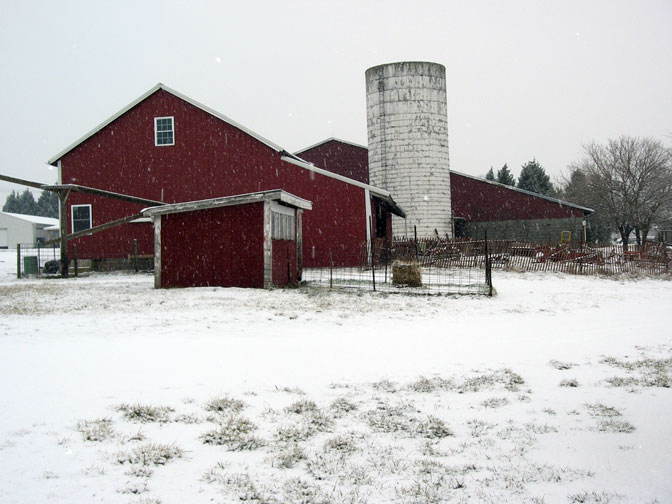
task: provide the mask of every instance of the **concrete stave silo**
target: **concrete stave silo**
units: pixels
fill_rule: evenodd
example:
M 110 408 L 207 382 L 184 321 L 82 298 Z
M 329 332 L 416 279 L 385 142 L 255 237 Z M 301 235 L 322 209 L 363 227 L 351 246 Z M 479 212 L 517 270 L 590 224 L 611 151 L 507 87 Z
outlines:
M 445 66 L 428 62 L 402 62 L 376 66 L 366 70 L 367 119 L 370 184 L 389 190 L 407 214 L 406 220 L 393 218 L 393 235 L 398 236 L 412 236 L 416 225 L 418 237 L 439 236 L 452 236 L 452 231 Z

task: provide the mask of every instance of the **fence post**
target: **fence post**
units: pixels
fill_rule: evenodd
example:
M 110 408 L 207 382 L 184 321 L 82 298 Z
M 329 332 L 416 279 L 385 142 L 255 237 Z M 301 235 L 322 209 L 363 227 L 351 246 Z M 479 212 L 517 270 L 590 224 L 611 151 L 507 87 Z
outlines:
M 134 265 L 135 273 L 138 273 L 139 268 L 138 267 L 138 254 L 137 239 L 133 239 L 133 251 Z
M 76 244 L 73 244 L 73 252 L 74 270 L 74 274 L 76 278 L 78 275 L 78 265 L 77 252 L 77 248 Z M 69 269 L 69 264 L 68 267 Z
M 488 245 L 487 230 L 485 232 L 485 272 L 486 282 L 488 286 L 488 296 L 492 297 L 493 290 L 492 279 L 492 271 Z
M 371 266 L 373 287 L 373 291 L 376 292 L 375 266 L 374 256 L 375 256 L 373 237 L 369 244 L 369 261 Z M 376 236 L 373 228 L 373 222 L 371 216 L 369 219 L 369 226 L 371 230 L 371 237 Z
M 40 263 L 41 265 L 40 256 L 41 256 L 40 251 L 40 244 L 38 241 L 37 246 L 37 276 L 40 277 Z
M 417 227 L 418 226 L 414 225 L 414 233 L 415 253 L 415 257 L 417 262 L 419 262 L 418 244 L 417 235 Z
M 330 266 L 329 270 L 330 276 L 329 280 L 330 280 L 329 284 L 331 290 L 333 287 L 333 255 L 331 249 L 330 250 L 329 254 L 330 256 Z
M 20 279 L 21 277 L 21 246 L 18 242 L 17 245 L 17 278 Z

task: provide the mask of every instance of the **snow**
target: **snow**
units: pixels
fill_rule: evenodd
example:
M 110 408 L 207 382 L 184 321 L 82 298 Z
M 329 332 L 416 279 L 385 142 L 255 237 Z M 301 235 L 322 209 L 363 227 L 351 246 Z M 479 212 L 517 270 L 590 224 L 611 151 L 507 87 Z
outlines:
M 42 216 L 38 216 L 22 214 L 6 212 L 2 212 L 3 214 L 8 215 L 15 218 L 26 221 L 36 224 L 45 224 L 51 226 L 58 226 L 60 221 L 56 218 L 51 218 Z
M 663 502 L 672 501 L 672 389 L 672 336 L 668 326 L 672 286 L 670 280 L 584 277 L 539 273 L 530 274 L 493 272 L 497 297 L 427 297 L 314 290 L 255 290 L 211 288 L 154 290 L 151 274 L 99 274 L 69 279 L 15 279 L 16 252 L 0 250 L 0 502 L 238 502 L 244 497 L 253 502 Z M 228 420 L 204 408 L 208 401 L 222 396 L 246 403 L 238 415 L 257 425 L 254 435 L 263 446 L 241 452 L 202 443 L 202 436 Z M 184 457 L 153 467 L 117 462 L 147 443 L 163 443 L 184 450 Z M 169 422 L 136 423 L 125 418 L 120 405 L 149 405 L 170 407 Z M 82 422 L 106 419 L 116 435 L 102 441 L 84 441 Z M 430 416 L 454 434 L 427 434 Z M 281 440 L 289 427 L 306 435 L 295 444 Z M 316 403 L 317 412 L 292 413 L 299 401 Z M 278 462 L 293 450 L 302 454 L 289 469 Z M 337 398 L 355 407 L 353 411 L 334 409 Z M 627 379 L 614 387 L 607 381 L 615 377 Z M 348 447 L 352 451 L 334 452 L 335 445 Z M 140 432 L 145 441 L 129 439 Z

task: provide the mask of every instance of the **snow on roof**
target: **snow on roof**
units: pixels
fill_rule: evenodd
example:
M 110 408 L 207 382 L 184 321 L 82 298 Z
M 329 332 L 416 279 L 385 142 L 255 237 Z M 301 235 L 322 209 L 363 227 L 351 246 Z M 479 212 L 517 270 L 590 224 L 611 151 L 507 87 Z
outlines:
M 33 223 L 51 226 L 59 226 L 59 220 L 55 218 L 51 218 L 47 217 L 21 214 L 6 212 L 0 212 L 5 215 Z
M 171 204 L 147 208 L 142 210 L 143 215 L 152 216 L 200 210 L 225 206 L 231 206 L 268 201 L 278 201 L 297 208 L 308 210 L 312 210 L 312 202 L 291 194 L 279 189 L 265 191 L 215 198 Z

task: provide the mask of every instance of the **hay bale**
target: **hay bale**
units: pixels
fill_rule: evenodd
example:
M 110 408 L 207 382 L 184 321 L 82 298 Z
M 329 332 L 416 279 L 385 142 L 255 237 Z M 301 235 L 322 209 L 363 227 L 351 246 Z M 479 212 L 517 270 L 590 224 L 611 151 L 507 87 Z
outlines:
M 401 285 L 411 287 L 420 287 L 422 284 L 421 269 L 420 264 L 416 261 L 395 261 L 392 266 L 392 283 L 395 285 Z

